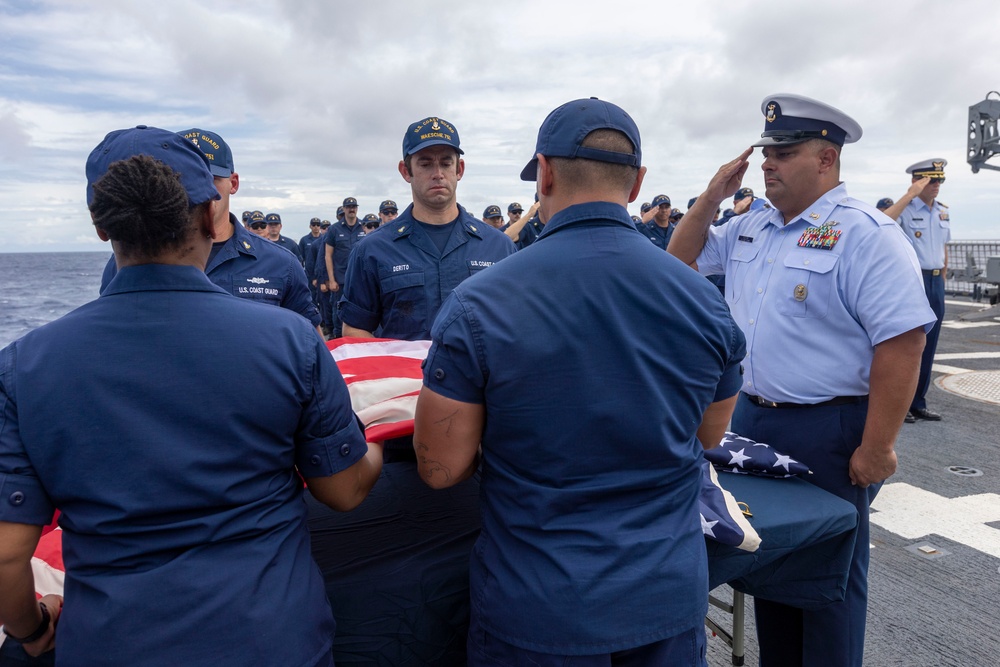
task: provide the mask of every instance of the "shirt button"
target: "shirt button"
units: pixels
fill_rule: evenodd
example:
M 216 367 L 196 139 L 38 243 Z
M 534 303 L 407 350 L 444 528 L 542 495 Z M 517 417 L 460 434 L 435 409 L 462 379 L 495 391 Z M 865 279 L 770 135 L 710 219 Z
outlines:
M 774 260 L 772 259 L 774 258 L 768 258 L 767 261 L 768 264 L 772 264 Z
M 809 265 L 810 264 L 810 260 L 807 259 L 803 261 L 805 265 Z
M 764 291 L 763 290 L 762 288 L 758 288 L 757 291 L 758 294 L 760 294 Z
M 343 444 L 340 448 L 340 452 L 342 456 L 346 456 L 350 454 L 351 449 L 350 445 L 346 444 Z
M 446 374 L 444 370 L 440 368 L 434 371 L 434 378 L 440 381 L 444 379 Z
M 321 457 L 318 455 L 313 455 L 310 459 L 311 464 L 319 466 L 321 462 Z
M 9 501 L 13 506 L 18 506 L 24 503 L 25 497 L 23 492 L 17 491 L 9 495 Z
M 752 325 L 754 324 L 754 320 L 752 317 L 749 321 L 749 324 Z

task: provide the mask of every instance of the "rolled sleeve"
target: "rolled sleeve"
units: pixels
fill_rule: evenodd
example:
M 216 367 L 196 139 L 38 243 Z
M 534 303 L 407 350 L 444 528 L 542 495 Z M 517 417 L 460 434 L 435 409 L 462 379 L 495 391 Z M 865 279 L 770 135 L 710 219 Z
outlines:
M 307 478 L 331 476 L 348 468 L 361 459 L 368 449 L 360 422 L 352 410 L 350 396 L 342 376 L 325 345 L 316 339 L 315 344 L 315 362 L 312 369 L 312 395 L 303 413 L 296 440 L 295 463 L 301 474 Z
M 473 323 L 467 314 L 457 295 L 453 293 L 444 303 L 431 330 L 432 343 L 423 366 L 424 385 L 442 396 L 467 403 L 483 404 L 486 377 L 482 371 Z
M 348 468 L 362 458 L 367 451 L 367 444 L 357 423 L 353 422 L 327 437 L 319 438 L 300 443 L 296 453 L 296 465 L 302 475 L 307 478 L 326 477 L 331 476 Z
M 374 332 L 380 324 L 381 316 L 379 285 L 377 270 L 371 272 L 366 265 L 367 254 L 359 247 L 349 257 L 341 299 L 339 303 L 341 320 L 350 326 L 365 331 Z
M 715 401 L 725 400 L 737 394 L 742 386 L 742 362 L 746 353 L 746 343 L 745 336 L 732 318 L 728 319 L 732 329 L 731 343 L 729 351 L 730 355 L 716 390 Z
M 14 345 L 0 352 L 0 521 L 36 525 L 45 525 L 51 522 L 54 514 L 54 506 L 32 467 L 20 435 L 14 391 Z

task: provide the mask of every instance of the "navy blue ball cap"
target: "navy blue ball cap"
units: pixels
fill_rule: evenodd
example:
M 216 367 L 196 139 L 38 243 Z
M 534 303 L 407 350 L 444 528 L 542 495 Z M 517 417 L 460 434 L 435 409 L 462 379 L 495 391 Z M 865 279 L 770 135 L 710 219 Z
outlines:
M 646 202 L 642 203 L 640 209 L 642 214 L 643 213 L 644 214 L 649 211 L 652 207 L 651 203 L 649 202 Z
M 687 204 L 687 208 L 690 210 L 696 202 L 697 201 L 697 197 L 694 197 L 690 198 Z
M 876 208 L 880 210 L 884 210 L 889 208 L 894 205 L 894 200 L 888 197 L 884 197 L 877 202 Z
M 176 133 L 153 127 L 140 125 L 135 128 L 118 130 L 109 133 L 91 152 L 86 163 L 87 189 L 87 202 L 89 207 L 94 197 L 93 186 L 108 170 L 112 164 L 137 155 L 147 155 L 169 167 L 180 176 L 180 180 L 188 195 L 189 204 L 193 206 L 221 198 L 215 186 L 208 159 L 199 148 Z
M 414 122 L 408 128 L 402 143 L 402 150 L 404 158 L 430 146 L 443 145 L 452 146 L 460 155 L 465 153 L 460 147 L 460 139 L 457 129 L 449 122 L 438 117 L 430 117 Z
M 177 133 L 191 141 L 203 151 L 208 159 L 213 176 L 228 178 L 235 171 L 232 153 L 227 143 L 216 133 L 195 128 Z
M 362 223 L 376 223 L 380 222 L 380 221 L 377 215 L 373 213 L 370 213 L 365 215 L 362 219 Z
M 264 214 L 260 211 L 253 211 L 250 216 L 249 220 L 251 223 L 256 222 L 265 222 L 266 218 Z
M 515 212 L 519 213 L 523 212 L 523 209 L 519 203 L 514 202 L 508 205 L 508 213 L 512 213 Z
M 657 207 L 661 205 L 671 206 L 671 201 L 668 195 L 661 194 L 654 197 L 651 203 L 650 208 Z
M 678 209 L 674 209 L 671 213 L 669 219 L 671 221 L 677 221 L 682 218 L 684 214 Z
M 742 200 L 748 197 L 752 198 L 754 197 L 754 193 L 752 189 L 748 187 L 744 187 L 737 191 L 733 197 L 734 203 Z
M 281 224 L 281 218 L 279 214 L 275 213 L 268 213 L 265 217 L 265 222 L 268 224 Z
M 491 205 L 485 208 L 482 218 L 486 219 L 489 218 L 498 217 L 502 217 L 502 213 L 500 207 L 496 205 Z
M 348 197 L 343 200 L 342 206 L 346 208 L 350 206 L 357 207 L 358 205 L 356 198 L 352 197 Z
M 762 102 L 761 109 L 765 119 L 765 125 L 761 140 L 752 146 L 759 147 L 777 145 L 791 145 L 814 139 L 824 139 L 840 146 L 858 141 L 862 135 L 862 129 L 858 123 L 841 111 L 831 106 L 804 96 L 782 93 L 769 96 Z
M 580 99 L 565 104 L 552 111 L 543 122 L 538 133 L 534 154 L 548 157 L 581 158 L 639 167 L 641 163 L 641 149 L 639 131 L 633 119 L 621 108 L 611 103 L 593 97 L 588 99 Z M 588 134 L 597 129 L 612 129 L 624 133 L 634 145 L 634 153 L 622 153 L 581 146 Z M 535 181 L 537 174 L 537 157 L 533 157 L 522 170 L 520 177 L 522 181 Z
M 247 210 L 242 213 L 242 220 L 244 223 L 248 221 L 250 217 L 251 213 L 251 211 Z
M 380 203 L 379 212 L 384 213 L 392 211 L 398 211 L 397 203 L 392 200 L 385 200 Z

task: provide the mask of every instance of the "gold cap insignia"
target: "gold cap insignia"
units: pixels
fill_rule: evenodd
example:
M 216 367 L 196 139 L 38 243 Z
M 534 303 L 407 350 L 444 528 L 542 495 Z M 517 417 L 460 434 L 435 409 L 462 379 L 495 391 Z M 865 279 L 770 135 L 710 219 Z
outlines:
M 397 233 L 401 233 L 406 229 L 405 225 L 403 226 L 402 226 L 397 229 Z
M 808 291 L 807 287 L 803 284 L 797 284 L 794 289 L 793 296 L 795 300 L 800 302 L 804 301 L 807 297 Z
M 809 216 L 810 219 L 814 220 L 818 220 L 820 216 L 816 213 L 811 213 Z
M 243 244 L 246 250 L 247 249 L 251 249 L 251 245 L 248 242 L 244 241 L 243 240 Z
M 436 119 L 431 126 L 432 131 L 439 131 L 440 129 L 440 125 Z
M 766 121 L 770 123 L 776 120 L 776 104 L 772 102 L 767 107 L 768 112 L 766 116 Z

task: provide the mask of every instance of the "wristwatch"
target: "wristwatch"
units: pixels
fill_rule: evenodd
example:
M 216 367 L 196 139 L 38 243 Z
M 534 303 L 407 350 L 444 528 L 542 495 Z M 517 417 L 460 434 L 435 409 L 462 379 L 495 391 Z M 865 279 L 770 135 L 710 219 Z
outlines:
M 50 615 L 45 603 L 38 602 L 42 615 L 42 619 L 38 627 L 28 636 L 21 638 L 15 636 L 11 634 L 5 629 L 8 637 L 22 644 L 29 644 L 41 638 L 48 630 L 50 623 Z

